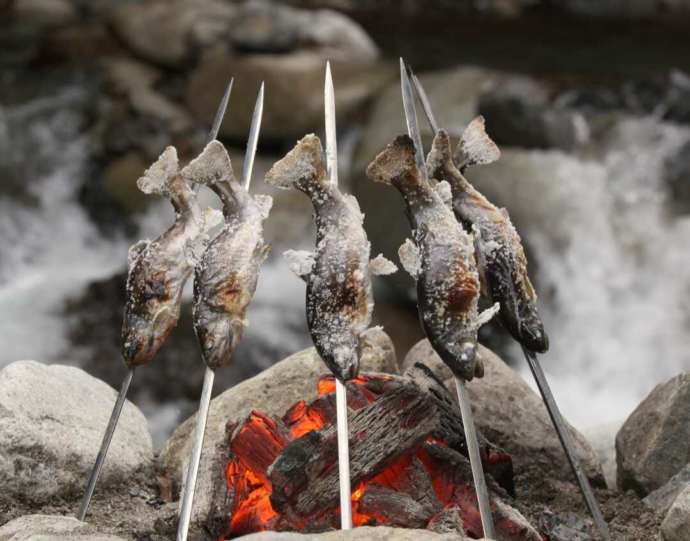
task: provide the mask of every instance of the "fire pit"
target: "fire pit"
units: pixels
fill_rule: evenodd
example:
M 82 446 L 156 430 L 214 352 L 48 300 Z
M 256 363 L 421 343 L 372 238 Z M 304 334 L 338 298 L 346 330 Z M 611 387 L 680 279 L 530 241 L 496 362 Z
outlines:
M 355 526 L 384 525 L 462 533 L 475 538 L 481 537 L 481 523 L 459 414 L 446 389 L 424 365 L 416 365 L 404 376 L 368 373 L 348 382 L 348 406 L 351 411 L 350 432 L 353 520 Z M 319 397 L 310 403 L 298 401 L 279 418 L 253 410 L 242 423 L 227 426 L 228 438 L 216 464 L 218 473 L 208 525 L 215 538 L 228 539 L 263 530 L 318 532 L 339 528 L 339 517 L 335 385 L 332 376 L 323 376 L 317 382 Z M 520 514 L 503 502 L 513 491 L 512 464 L 510 456 L 480 435 L 482 457 L 492 495 L 492 509 L 501 540 L 542 539 Z

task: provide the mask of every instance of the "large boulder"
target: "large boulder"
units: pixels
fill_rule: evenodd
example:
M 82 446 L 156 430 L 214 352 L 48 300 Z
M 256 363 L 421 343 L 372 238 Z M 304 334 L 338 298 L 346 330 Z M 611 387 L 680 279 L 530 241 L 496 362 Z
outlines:
M 631 489 L 643 496 L 663 485 L 690 462 L 690 381 L 690 373 L 679 375 L 664 383 L 657 385 L 630 415 L 617 435 L 616 444 L 618 471 L 617 481 L 620 488 L 624 490 Z
M 80 521 L 73 517 L 42 515 L 27 515 L 10 521 L 0 528 L 0 541 L 64 541 L 68 540 L 77 541 L 124 541 L 119 537 L 95 533 L 94 529 L 85 523 Z
M 212 400 L 209 411 L 203 454 L 208 460 L 203 460 L 199 470 L 199 486 L 213 486 L 216 472 L 212 472 L 210 457 L 214 456 L 216 447 L 225 439 L 227 423 L 240 423 L 253 409 L 267 414 L 282 416 L 290 406 L 300 400 L 311 401 L 318 397 L 316 382 L 320 376 L 328 373 L 326 366 L 312 347 L 284 359 L 256 376 L 234 386 Z M 165 445 L 160 456 L 162 465 L 175 482 L 180 482 L 183 478 L 191 447 L 191 440 L 196 420 L 195 416 L 188 419 L 177 428 Z M 367 371 L 397 373 L 398 369 L 394 347 L 389 337 L 379 328 L 372 328 L 365 332 L 361 371 Z M 195 500 L 195 517 L 204 516 L 210 505 L 211 491 L 197 493 Z
M 194 47 L 194 36 L 200 27 L 208 32 L 208 24 L 213 22 L 214 36 L 226 33 L 230 27 L 237 11 L 233 4 L 216 0 L 155 0 L 147 2 L 123 2 L 116 5 L 109 17 L 111 26 L 120 39 L 137 55 L 151 62 L 170 67 L 181 67 L 191 60 Z
M 661 528 L 662 539 L 665 541 L 687 541 L 690 535 L 690 485 L 688 485 L 677 497 L 668 512 L 662 523 Z
M 679 472 L 672 477 L 666 484 L 650 493 L 643 499 L 644 503 L 662 515 L 666 514 L 677 497 L 686 487 L 690 487 L 690 463 Z
M 471 380 L 467 386 L 478 429 L 489 439 L 502 447 L 511 454 L 516 468 L 539 467 L 557 479 L 572 480 L 572 474 L 546 409 L 541 399 L 514 370 L 487 348 L 480 346 L 479 353 L 484 364 L 485 374 L 483 378 Z M 455 398 L 454 376 L 433 350 L 427 340 L 422 340 L 409 351 L 402 364 L 402 369 L 406 369 L 418 362 L 425 364 L 441 377 Z M 569 427 L 577 456 L 583 464 L 589 478 L 603 485 L 601 467 L 597 455 L 585 438 L 575 428 Z
M 32 361 L 17 361 L 0 371 L 0 482 L 3 488 L 0 498 L 16 498 L 40 504 L 57 497 L 75 498 L 81 495 L 98 450 L 116 398 L 116 392 L 103 382 L 76 368 L 56 365 L 48 366 Z M 153 457 L 152 441 L 143 414 L 129 401 L 124 408 L 101 474 L 101 486 L 118 481 L 122 482 L 151 466 Z
M 299 50 L 288 54 L 241 54 L 225 51 L 207 53 L 191 76 L 187 88 L 187 100 L 190 108 L 202 122 L 210 122 L 231 74 L 236 80 L 231 100 L 232 122 L 223 123 L 220 134 L 226 137 L 244 141 L 248 132 L 257 92 L 262 81 L 266 83 L 262 138 L 292 144 L 297 139 L 310 132 L 319 132 L 323 126 L 323 82 L 326 59 L 322 51 Z M 339 123 L 344 125 L 374 95 L 394 76 L 395 72 L 390 65 L 366 59 L 336 60 L 331 63 L 336 90 L 336 109 Z

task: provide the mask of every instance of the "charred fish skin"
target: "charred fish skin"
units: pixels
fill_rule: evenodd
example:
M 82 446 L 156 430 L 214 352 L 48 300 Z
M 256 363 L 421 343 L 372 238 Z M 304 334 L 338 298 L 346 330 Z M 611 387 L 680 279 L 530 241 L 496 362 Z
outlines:
M 487 292 L 493 300 L 499 302 L 501 322 L 516 340 L 532 351 L 543 353 L 548 349 L 548 338 L 537 309 L 537 296 L 528 275 L 527 260 L 520 237 L 513 225 L 506 209 L 499 209 L 470 184 L 461 171 L 471 165 L 493 161 L 501 154 L 485 132 L 483 117 L 478 117 L 468 127 L 453 157 L 451 153 L 450 138 L 445 131 L 439 129 L 427 161 L 428 168 L 434 175 L 447 181 L 451 185 L 453 209 L 457 217 L 466 227 L 477 231 L 477 254 Z
M 209 244 L 200 262 L 195 269 L 193 315 L 193 322 L 203 359 L 207 366 L 213 370 L 230 364 L 234 350 L 241 339 L 247 323 L 246 313 L 255 293 L 261 265 L 267 256 L 270 248 L 263 239 L 263 222 L 268 216 L 272 203 L 272 197 L 263 195 L 251 196 L 235 178 L 230 158 L 222 144 L 217 141 L 210 142 L 200 156 L 191 162 L 184 171 L 191 182 L 208 185 L 219 197 L 223 204 L 224 223 L 220 231 Z
M 139 188 L 145 193 L 163 194 L 169 198 L 175 210 L 175 220 L 172 226 L 153 241 L 140 241 L 131 247 L 128 255 L 127 300 L 125 306 L 122 331 L 122 353 L 126 364 L 129 368 L 145 364 L 153 358 L 177 324 L 180 313 L 180 301 L 183 288 L 208 240 L 208 230 L 213 224 L 212 212 L 202 211 L 184 175 L 179 172 L 177 154 L 174 147 L 168 147 L 138 181 Z
M 401 192 L 413 232 L 414 241 L 407 240 L 399 252 L 403 265 L 416 280 L 419 312 L 424 331 L 435 350 L 456 376 L 466 380 L 482 375 L 482 366 L 477 356 L 477 329 L 495 313 L 495 307 L 481 314 L 478 309 L 480 285 L 472 237 L 464 230 L 438 192 L 422 175 L 415 165 L 413 141 L 407 135 L 399 137 L 374 159 L 367 169 L 367 176 L 374 181 L 393 185 Z
M 285 254 L 293 270 L 307 283 L 306 300 L 308 326 L 317 351 L 333 374 L 344 383 L 358 374 L 361 349 L 360 335 L 370 324 L 374 305 L 370 273 L 385 274 L 395 271 L 393 265 L 379 257 L 370 265 L 370 244 L 363 227 L 363 216 L 355 198 L 344 194 L 328 180 L 321 142 L 315 135 L 307 135 L 282 159 L 273 166 L 266 176 L 267 183 L 283 188 L 295 188 L 306 194 L 313 204 L 316 229 L 316 247 L 314 253 L 289 251 Z

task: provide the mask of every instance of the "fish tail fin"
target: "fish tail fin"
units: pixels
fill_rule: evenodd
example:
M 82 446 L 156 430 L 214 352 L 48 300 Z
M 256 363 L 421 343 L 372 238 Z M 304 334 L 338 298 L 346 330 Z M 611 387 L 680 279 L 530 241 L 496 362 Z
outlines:
M 500 158 L 500 151 L 498 147 L 488 135 L 485 130 L 485 121 L 483 116 L 478 116 L 470 122 L 463 133 L 461 140 L 455 152 L 454 159 L 457 166 L 461 171 L 473 165 L 479 165 L 492 163 Z
M 138 188 L 145 194 L 153 194 L 166 195 L 170 194 L 169 185 L 178 174 L 179 163 L 176 149 L 172 146 L 168 146 L 159 157 L 144 173 L 137 181 Z
M 221 182 L 228 182 L 233 183 L 235 178 L 232 166 L 231 160 L 223 144 L 216 140 L 207 144 L 203 151 L 186 166 L 182 169 L 181 174 L 184 179 L 189 183 L 196 184 L 213 185 Z
M 426 164 L 428 173 L 431 178 L 444 179 L 445 175 L 443 173 L 449 166 L 453 166 L 451 144 L 449 134 L 444 130 L 439 130 L 434 138 L 431 149 L 427 157 Z
M 399 136 L 374 158 L 367 168 L 366 173 L 367 177 L 375 182 L 387 184 L 394 184 L 397 180 L 402 178 L 415 169 L 415 153 L 414 144 L 411 138 L 406 135 Z
M 295 188 L 305 192 L 314 191 L 314 188 L 322 186 L 327 182 L 325 165 L 322 146 L 318 137 L 312 133 L 302 138 L 288 154 L 273 165 L 266 175 L 265 180 L 268 184 L 284 189 Z

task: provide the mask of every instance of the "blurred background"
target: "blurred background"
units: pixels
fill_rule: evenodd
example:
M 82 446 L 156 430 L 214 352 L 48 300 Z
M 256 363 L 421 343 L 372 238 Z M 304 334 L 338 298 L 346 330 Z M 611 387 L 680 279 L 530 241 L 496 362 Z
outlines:
M 326 58 L 332 61 L 337 100 L 341 183 L 359 198 L 373 250 L 397 261 L 397 247 L 409 233 L 398 192 L 366 180 L 365 165 L 404 127 L 396 62 L 401 54 L 421 76 L 441 124 L 456 136 L 480 112 L 503 153 L 498 163 L 469 171 L 469 179 L 498 205 L 506 206 L 525 242 L 552 348 L 543 361 L 565 414 L 578 428 L 621 422 L 652 387 L 690 366 L 690 0 L 297 0 L 289 2 L 210 0 L 0 0 L 0 367 L 19 359 L 78 365 L 117 388 L 124 374 L 119 345 L 128 246 L 139 238 L 155 238 L 173 222 L 169 202 L 139 193 L 135 181 L 169 143 L 176 146 L 183 162 L 200 152 L 225 86 L 232 75 L 236 82 L 219 138 L 229 147 L 236 171 L 240 171 L 253 103 L 261 81 L 266 81 L 266 104 L 252 191 L 272 194 L 277 199 L 265 233 L 274 248 L 262 271 L 248 329 L 233 366 L 219 372 L 216 393 L 310 344 L 304 313 L 304 287 L 281 260 L 283 250 L 313 245 L 310 203 L 301 193 L 277 192 L 262 182 L 265 171 L 307 132 L 323 133 L 323 76 Z M 144 410 L 159 445 L 177 423 L 195 411 L 204 372 L 191 326 L 191 291 L 187 291 L 182 323 L 152 365 L 138 371 L 129 397 Z M 420 337 L 410 277 L 401 273 L 376 283 L 376 322 L 385 326 L 401 357 Z M 520 352 L 497 324 L 482 330 L 482 339 L 516 369 L 526 371 Z M 201 192 L 204 203 L 216 204 L 209 193 Z M 432 134 L 423 122 L 427 148 Z

